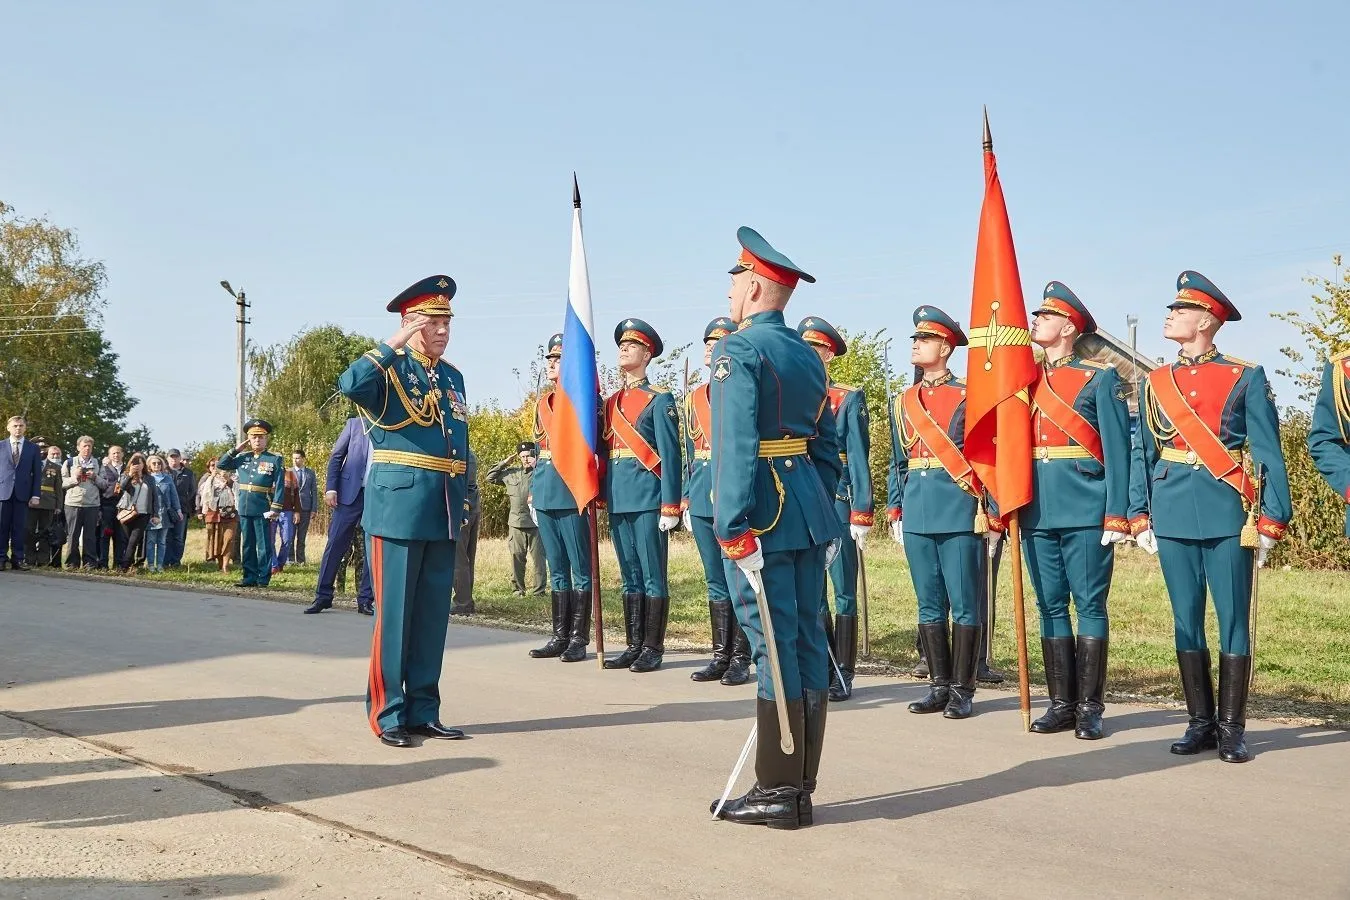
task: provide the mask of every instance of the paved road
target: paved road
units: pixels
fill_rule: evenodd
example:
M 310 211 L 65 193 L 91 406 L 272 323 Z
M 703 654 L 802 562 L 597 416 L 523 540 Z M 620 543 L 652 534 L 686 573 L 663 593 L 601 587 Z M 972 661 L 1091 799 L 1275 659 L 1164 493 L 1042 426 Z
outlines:
M 534 893 L 591 897 L 744 897 L 746 878 L 769 876 L 780 897 L 851 896 L 867 891 L 942 897 L 1031 897 L 1075 893 L 1117 896 L 1263 897 L 1285 892 L 1310 897 L 1350 897 L 1350 732 L 1254 723 L 1248 738 L 1257 758 L 1245 767 L 1171 756 L 1165 747 L 1183 728 L 1181 711 L 1115 705 L 1108 710 L 1109 737 L 1100 743 L 1022 734 L 1014 695 L 988 691 L 977 693 L 975 718 L 962 722 L 908 715 L 902 705 L 922 692 L 918 683 L 860 677 L 853 702 L 832 707 L 814 828 L 792 833 L 714 823 L 705 814 L 750 728 L 752 688 L 694 685 L 687 676 L 702 658 L 670 653 L 664 670 L 644 677 L 526 658 L 537 637 L 483 628 L 452 626 L 442 687 L 446 723 L 466 726 L 474 739 L 395 750 L 381 746 L 365 727 L 362 705 L 370 620 L 345 612 L 306 618 L 290 604 L 71 579 L 5 575 L 0 587 L 0 710 L 33 725 L 85 739 L 288 815 L 363 835 L 448 867 L 473 866 Z M 192 815 L 111 792 L 83 818 L 152 827 L 193 824 Z M 32 825 L 35 805 L 5 802 L 44 787 L 0 782 L 0 846 L 12 840 L 17 817 Z M 306 896 L 303 881 L 281 870 L 268 888 L 224 888 L 230 896 Z M 56 796 L 43 814 L 54 829 L 71 818 Z M 0 763 L 10 745 L 0 733 Z

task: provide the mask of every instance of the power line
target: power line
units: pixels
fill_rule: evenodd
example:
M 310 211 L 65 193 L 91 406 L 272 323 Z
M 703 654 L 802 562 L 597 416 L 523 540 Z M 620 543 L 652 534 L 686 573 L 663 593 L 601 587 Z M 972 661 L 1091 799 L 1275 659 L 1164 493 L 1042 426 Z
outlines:
M 19 337 L 34 337 L 60 335 L 90 333 L 95 331 L 95 329 L 84 328 L 82 329 L 56 330 L 42 331 L 19 331 L 4 333 L 0 331 L 0 339 Z

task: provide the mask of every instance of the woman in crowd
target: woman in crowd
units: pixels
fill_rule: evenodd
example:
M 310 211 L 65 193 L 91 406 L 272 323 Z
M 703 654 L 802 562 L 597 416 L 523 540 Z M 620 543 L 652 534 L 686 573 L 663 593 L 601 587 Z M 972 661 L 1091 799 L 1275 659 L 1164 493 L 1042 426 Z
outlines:
M 216 563 L 222 572 L 228 572 L 232 556 L 231 550 L 233 542 L 237 538 L 238 524 L 235 490 L 232 485 L 229 473 L 218 470 L 214 459 L 209 461 L 207 471 L 201 481 L 199 489 L 199 506 L 202 511 L 201 517 L 206 527 L 206 561 Z
M 124 573 L 144 560 L 144 542 L 147 529 L 152 524 L 158 524 L 160 516 L 159 497 L 146 471 L 146 459 L 139 453 L 134 453 L 126 465 L 125 473 L 120 476 L 116 485 L 118 499 L 116 507 L 116 521 L 124 530 L 126 537 L 120 567 Z
M 155 453 L 148 458 L 150 476 L 160 514 L 158 518 L 150 522 L 146 529 L 146 557 L 147 567 L 150 572 L 163 572 L 168 533 L 184 518 L 176 487 L 163 457 Z

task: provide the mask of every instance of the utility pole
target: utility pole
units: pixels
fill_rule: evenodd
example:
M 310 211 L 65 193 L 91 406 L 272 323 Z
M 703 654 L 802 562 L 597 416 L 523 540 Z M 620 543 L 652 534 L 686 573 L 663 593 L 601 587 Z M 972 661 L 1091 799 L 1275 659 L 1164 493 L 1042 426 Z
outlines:
M 245 419 L 246 345 L 246 326 L 251 321 L 246 316 L 246 310 L 250 305 L 242 288 L 236 293 L 227 280 L 223 280 L 219 283 L 236 300 L 237 346 L 237 380 L 236 415 L 237 424 L 236 441 L 243 441 Z
M 1138 362 L 1137 343 L 1137 329 L 1139 320 L 1137 316 L 1132 314 L 1127 314 L 1126 318 L 1129 335 L 1130 348 L 1132 356 L 1131 361 L 1131 368 L 1132 396 L 1137 408 L 1139 397 L 1139 382 L 1141 374 Z

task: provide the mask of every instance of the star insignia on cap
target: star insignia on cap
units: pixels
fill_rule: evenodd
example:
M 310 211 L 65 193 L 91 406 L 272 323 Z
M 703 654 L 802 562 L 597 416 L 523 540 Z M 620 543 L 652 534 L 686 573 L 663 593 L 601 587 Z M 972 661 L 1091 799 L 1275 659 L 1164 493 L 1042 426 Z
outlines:
M 448 281 L 443 278 L 437 281 L 437 286 L 443 289 L 449 286 Z
M 1185 284 L 1189 282 L 1189 276 L 1184 274 L 1180 279 L 1180 283 Z
M 634 323 L 631 319 L 626 322 L 624 327 L 626 328 L 630 328 L 634 327 Z
M 806 319 L 805 326 L 809 328 L 814 328 L 815 324 L 813 319 Z
M 919 318 L 926 318 L 928 314 L 927 308 L 921 308 L 918 313 Z
M 1055 282 L 1051 282 L 1046 285 L 1046 286 L 1045 290 L 1050 291 L 1053 287 Z

